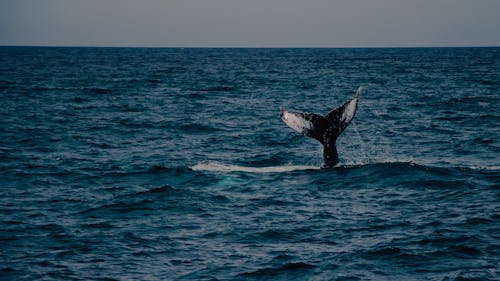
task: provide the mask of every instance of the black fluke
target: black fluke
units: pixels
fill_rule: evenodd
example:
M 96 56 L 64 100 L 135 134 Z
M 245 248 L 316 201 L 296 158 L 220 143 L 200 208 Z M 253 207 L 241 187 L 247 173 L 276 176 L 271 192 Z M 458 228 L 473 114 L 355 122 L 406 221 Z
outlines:
M 341 106 L 331 111 L 326 116 L 318 115 L 320 114 L 297 112 L 290 112 L 283 109 L 281 111 L 281 119 L 290 127 L 296 131 L 319 141 L 323 146 L 323 163 L 322 168 L 331 168 L 338 164 L 338 154 L 336 148 L 336 141 L 338 137 L 350 123 L 354 117 L 357 109 L 357 105 L 361 92 L 364 88 L 360 87 L 353 98 L 345 103 Z

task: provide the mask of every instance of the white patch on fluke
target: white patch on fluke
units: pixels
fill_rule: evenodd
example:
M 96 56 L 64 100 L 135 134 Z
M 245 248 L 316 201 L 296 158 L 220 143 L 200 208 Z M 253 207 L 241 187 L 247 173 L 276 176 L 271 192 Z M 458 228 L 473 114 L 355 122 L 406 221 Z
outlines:
M 298 165 L 282 166 L 260 167 L 248 167 L 228 164 L 213 162 L 208 163 L 200 163 L 195 165 L 189 168 L 195 171 L 201 171 L 224 172 L 236 172 L 259 173 L 273 173 L 288 172 L 300 170 L 317 170 L 321 167 L 313 166 Z
M 355 96 L 349 103 L 343 113 L 341 119 L 342 122 L 347 123 L 351 121 L 354 117 L 356 111 L 357 105 L 358 100 L 361 94 L 361 93 L 364 89 L 361 85 L 357 90 Z
M 341 121 L 345 123 L 348 122 L 350 122 L 353 118 L 356 110 L 357 104 L 357 98 L 351 100 L 344 111 L 341 118 Z
M 282 116 L 282 120 L 290 127 L 296 131 L 300 133 L 304 133 L 306 130 L 310 130 L 312 127 L 312 123 L 300 117 L 299 115 L 284 111 L 283 115 Z

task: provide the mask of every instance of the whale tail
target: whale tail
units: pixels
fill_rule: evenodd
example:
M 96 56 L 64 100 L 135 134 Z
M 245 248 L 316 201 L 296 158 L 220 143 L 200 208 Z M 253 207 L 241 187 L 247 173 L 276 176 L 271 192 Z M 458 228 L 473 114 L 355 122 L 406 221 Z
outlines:
M 324 116 L 318 114 L 301 112 L 292 112 L 281 109 L 281 119 L 290 127 L 294 130 L 302 134 L 312 138 L 320 142 L 323 146 L 323 168 L 330 168 L 335 166 L 338 162 L 338 154 L 336 148 L 336 141 L 338 137 L 348 126 L 354 117 L 357 109 L 357 105 L 360 95 L 363 90 L 363 87 L 359 87 L 354 97 L 338 108 L 334 109 Z

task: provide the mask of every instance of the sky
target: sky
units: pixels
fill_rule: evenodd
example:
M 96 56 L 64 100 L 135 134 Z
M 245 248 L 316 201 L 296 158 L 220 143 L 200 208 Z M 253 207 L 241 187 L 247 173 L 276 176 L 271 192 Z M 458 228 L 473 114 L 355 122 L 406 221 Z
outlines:
M 407 47 L 460 46 L 500 46 L 500 0 L 205 0 L 0 0 L 0 45 L 69 46 L 180 47 Z

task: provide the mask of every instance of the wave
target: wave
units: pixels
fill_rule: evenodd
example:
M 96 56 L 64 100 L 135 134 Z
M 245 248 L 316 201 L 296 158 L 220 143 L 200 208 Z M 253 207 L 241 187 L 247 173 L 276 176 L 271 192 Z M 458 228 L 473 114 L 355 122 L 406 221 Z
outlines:
M 374 163 L 342 163 L 333 169 L 352 169 L 365 167 L 380 168 L 386 169 L 390 167 L 394 168 L 403 169 L 407 168 L 420 170 L 421 169 L 429 171 L 456 170 L 489 171 L 498 171 L 500 167 L 496 166 L 477 166 L 437 165 L 432 165 L 420 164 L 413 161 L 386 161 L 382 161 Z M 293 165 L 271 166 L 260 167 L 244 166 L 237 165 L 218 162 L 202 162 L 188 168 L 194 171 L 225 172 L 265 173 L 278 173 L 298 171 L 316 170 L 320 170 L 321 166 L 303 165 Z
M 82 88 L 82 90 L 84 93 L 93 94 L 103 94 L 112 93 L 112 90 L 107 88 L 97 87 L 86 87 Z
M 270 166 L 261 166 L 257 167 L 251 166 L 243 166 L 213 161 L 202 162 L 188 168 L 194 171 L 228 172 L 266 173 L 276 173 L 297 171 L 316 170 L 323 169 L 319 166 L 307 165 L 292 165 Z M 403 167 L 407 166 L 412 167 L 412 166 L 433 168 L 433 167 L 415 163 L 412 159 L 405 161 L 400 161 L 393 159 L 388 159 L 384 161 L 374 162 L 350 162 L 340 163 L 333 169 L 347 169 L 365 167 L 379 167 L 377 166 L 385 167 L 394 165 Z
M 285 264 L 279 265 L 275 267 L 269 267 L 261 268 L 251 272 L 246 272 L 239 275 L 238 277 L 250 278 L 254 279 L 275 279 L 279 277 L 279 280 L 283 279 L 286 280 L 296 280 L 307 279 L 304 277 L 308 276 L 308 273 L 312 273 L 318 266 L 307 263 L 301 262 L 291 262 Z
M 259 173 L 274 173 L 289 172 L 301 170 L 318 170 L 321 168 L 317 166 L 301 165 L 289 165 L 279 166 L 257 167 L 252 167 L 235 165 L 216 162 L 209 162 L 207 163 L 200 163 L 190 167 L 194 171 L 200 171 L 223 172 L 236 172 Z
M 493 171 L 498 171 L 500 170 L 500 166 L 478 166 L 472 165 L 474 166 L 466 166 L 462 167 L 458 166 L 458 168 L 468 169 L 475 170 Z
M 213 86 L 215 87 L 210 87 L 198 89 L 194 89 L 201 92 L 230 92 L 234 90 L 235 90 L 235 88 L 231 86 Z

